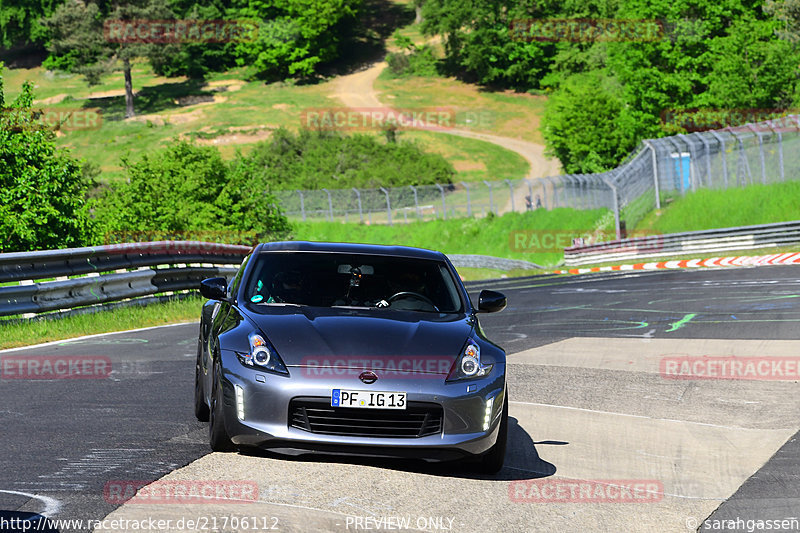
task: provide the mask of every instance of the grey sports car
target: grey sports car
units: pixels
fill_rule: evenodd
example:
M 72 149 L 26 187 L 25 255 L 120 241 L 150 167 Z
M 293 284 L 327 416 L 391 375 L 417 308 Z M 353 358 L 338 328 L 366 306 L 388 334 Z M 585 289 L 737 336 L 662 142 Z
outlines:
M 484 337 L 477 314 L 500 311 L 507 305 L 503 294 L 486 290 L 481 292 L 476 310 L 452 264 L 443 253 L 415 248 L 333 243 L 279 242 L 258 245 L 252 250 L 229 285 L 224 278 L 205 279 L 200 291 L 209 301 L 203 307 L 196 365 L 195 410 L 198 419 L 209 422 L 210 445 L 216 452 L 256 446 L 288 453 L 305 453 L 309 450 L 346 454 L 421 458 L 431 461 L 469 459 L 480 471 L 495 472 L 502 467 L 506 448 L 508 407 L 505 351 Z

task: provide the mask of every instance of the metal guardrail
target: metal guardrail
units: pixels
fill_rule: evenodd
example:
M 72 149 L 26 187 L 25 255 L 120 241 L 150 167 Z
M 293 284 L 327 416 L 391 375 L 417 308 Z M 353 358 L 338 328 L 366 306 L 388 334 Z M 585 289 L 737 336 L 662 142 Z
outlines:
M 193 241 L 162 241 L 55 250 L 0 254 L 0 283 L 7 283 L 0 287 L 0 316 L 26 314 L 68 309 L 197 288 L 202 279 L 218 276 L 232 277 L 238 268 L 219 265 L 239 264 L 251 248 L 247 246 L 231 245 Z
M 220 276 L 231 278 L 239 268 L 220 265 L 234 264 L 238 265 L 251 248 L 247 246 L 232 245 L 195 241 L 159 241 L 56 250 L 0 254 L 0 289 L 0 316 L 25 315 L 101 305 L 111 302 L 149 298 L 160 294 L 197 289 L 204 278 Z M 477 255 L 451 255 L 450 259 L 456 267 L 490 268 L 500 270 L 542 268 L 530 262 Z
M 504 271 L 519 269 L 524 270 L 543 269 L 544 267 L 534 263 L 523 260 L 519 260 L 500 258 L 492 256 L 464 254 L 448 254 L 448 257 L 455 267 L 479 268 L 485 268 Z
M 713 254 L 722 252 L 783 246 L 800 243 L 800 221 L 778 223 L 650 236 L 567 248 L 564 251 L 565 265 L 570 266 L 577 266 L 615 261 L 643 259 L 694 254 Z

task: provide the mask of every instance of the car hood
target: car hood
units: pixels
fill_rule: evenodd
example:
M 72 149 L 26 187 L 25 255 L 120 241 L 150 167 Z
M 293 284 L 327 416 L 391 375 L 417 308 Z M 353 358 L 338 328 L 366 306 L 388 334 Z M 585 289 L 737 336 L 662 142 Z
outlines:
M 287 366 L 334 366 L 356 368 L 407 366 L 422 369 L 419 359 L 435 359 L 437 364 L 423 366 L 430 371 L 446 372 L 457 357 L 473 330 L 473 321 L 466 314 L 442 314 L 344 308 L 327 308 L 284 306 L 250 306 L 247 314 L 265 334 Z

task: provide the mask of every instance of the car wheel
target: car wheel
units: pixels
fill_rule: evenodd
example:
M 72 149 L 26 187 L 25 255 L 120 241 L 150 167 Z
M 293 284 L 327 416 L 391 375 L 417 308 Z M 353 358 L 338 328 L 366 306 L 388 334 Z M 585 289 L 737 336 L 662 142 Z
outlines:
M 508 399 L 506 394 L 503 407 L 497 440 L 493 447 L 481 457 L 480 461 L 477 466 L 477 470 L 482 473 L 493 474 L 498 472 L 502 469 L 504 462 L 507 444 L 508 428 Z
M 204 399 L 204 395 L 202 379 L 202 371 L 201 373 L 199 354 L 198 355 L 195 370 L 194 404 L 194 412 L 197 419 L 202 422 L 206 422 L 209 421 L 210 410 Z
M 230 439 L 225 428 L 224 420 L 223 397 L 221 370 L 218 361 L 215 361 L 212 388 L 209 427 L 209 440 L 212 451 L 221 452 L 235 451 L 236 448 Z

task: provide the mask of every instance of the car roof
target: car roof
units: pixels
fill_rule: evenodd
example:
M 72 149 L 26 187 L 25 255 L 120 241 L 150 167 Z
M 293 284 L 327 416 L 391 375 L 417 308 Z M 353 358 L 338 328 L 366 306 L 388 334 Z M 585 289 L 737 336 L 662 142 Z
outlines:
M 441 261 L 445 258 L 444 253 L 420 248 L 401 246 L 392 246 L 368 244 L 299 241 L 275 242 L 263 243 L 256 248 L 255 253 L 268 252 L 306 252 L 329 253 L 345 253 L 388 256 L 437 260 Z

